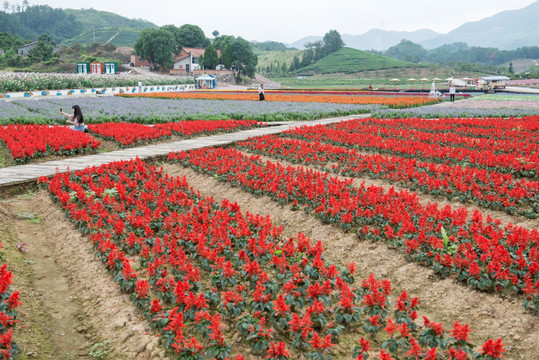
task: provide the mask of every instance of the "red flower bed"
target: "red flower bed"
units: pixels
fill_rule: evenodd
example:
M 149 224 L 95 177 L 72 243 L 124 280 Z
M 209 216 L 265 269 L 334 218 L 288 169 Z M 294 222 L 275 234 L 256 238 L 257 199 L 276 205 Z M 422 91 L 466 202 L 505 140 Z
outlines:
M 384 241 L 403 250 L 409 259 L 430 267 L 443 276 L 454 276 L 475 288 L 488 291 L 507 292 L 524 292 L 528 295 L 524 306 L 539 309 L 539 232 L 535 229 L 531 231 L 510 224 L 505 227 L 500 226 L 500 221 L 475 211 L 469 220 L 466 208 L 452 209 L 449 205 L 440 210 L 436 203 L 423 206 L 416 195 L 407 191 L 384 190 L 376 186 L 354 188 L 350 181 L 342 181 L 327 174 L 301 168 L 284 167 L 277 163 L 267 162 L 263 165 L 256 156 L 246 156 L 234 149 L 200 149 L 168 155 L 170 159 L 237 185 L 255 194 L 265 194 L 281 204 L 291 203 L 293 209 L 304 208 L 306 212 L 312 213 L 325 222 L 337 224 L 345 230 L 354 230 L 362 237 Z
M 37 125 L 9 125 L 5 126 L 0 126 L 0 140 L 7 146 L 16 162 L 26 162 L 33 158 L 43 156 L 50 154 L 61 155 L 73 155 L 96 149 L 100 146 L 101 142 L 85 133 L 71 130 L 69 127 L 59 126 Z
M 328 142 L 336 145 L 378 151 L 410 157 L 450 164 L 455 164 L 485 168 L 492 171 L 514 174 L 518 176 L 534 178 L 539 174 L 539 148 L 533 140 L 527 141 L 525 132 L 521 138 L 522 142 L 511 145 L 511 142 L 506 142 L 504 151 L 499 151 L 495 146 L 496 142 L 483 141 L 482 139 L 460 139 L 460 143 L 468 143 L 468 146 L 457 145 L 454 136 L 448 136 L 445 141 L 441 134 L 426 134 L 422 139 L 412 138 L 414 133 L 405 128 L 388 130 L 387 126 L 392 124 L 393 120 L 359 119 L 332 126 L 315 126 L 298 128 L 285 132 L 286 136 L 296 137 L 312 141 Z M 524 118 L 531 122 L 533 129 L 539 121 L 539 117 Z M 412 121 L 430 122 L 430 120 L 423 120 L 416 119 Z M 445 119 L 444 122 L 453 121 L 453 119 Z M 529 131 L 536 134 L 536 130 Z
M 152 125 L 153 126 L 134 123 L 107 123 L 91 125 L 88 126 L 90 131 L 104 138 L 118 142 L 123 147 L 130 147 L 145 143 L 159 139 L 168 138 L 173 134 L 189 137 L 202 134 L 208 135 L 219 132 L 229 132 L 247 129 L 264 125 L 262 123 L 251 120 L 196 120 L 192 121 L 183 121 Z
M 88 129 L 93 133 L 107 139 L 113 140 L 123 147 L 130 147 L 149 142 L 150 141 L 163 138 L 169 138 L 173 133 L 168 129 L 159 128 L 135 123 L 103 123 L 101 124 L 92 124 L 88 125 Z
M 270 359 L 298 358 L 302 354 L 309 359 L 329 359 L 336 343 L 349 344 L 345 339 L 359 338 L 358 346 L 348 345 L 346 358 L 372 356 L 371 343 L 362 336 L 369 336 L 377 347 L 384 341 L 380 354 L 395 355 L 404 351 L 424 358 L 438 352 L 447 356 L 468 353 L 475 358 L 485 358 L 504 351 L 500 340 L 488 339 L 477 353 L 468 337 L 468 327 L 456 322 L 447 336 L 443 325 L 423 317 L 423 327 L 417 324 L 419 300 L 403 292 L 397 298 L 394 306 L 390 306 L 391 284 L 386 280 L 377 281 L 372 275 L 354 287 L 354 263 L 342 269 L 326 260 L 321 243 L 314 244 L 302 234 L 286 239 L 269 218 L 243 213 L 238 205 L 225 200 L 220 204 L 193 191 L 184 179 L 168 177 L 153 167 L 138 160 L 115 163 L 70 174 L 58 174 L 52 180 L 41 179 L 74 223 L 91 238 L 100 258 L 121 287 L 130 294 L 132 301 L 143 309 L 154 330 L 162 334 L 164 347 L 174 351 L 179 359 L 222 359 L 228 358 L 245 359 L 238 353 L 249 346 L 253 354 Z M 137 273 L 126 253 L 138 259 Z M 235 342 L 242 342 L 240 348 L 234 348 Z
M 367 175 L 373 178 L 393 181 L 415 190 L 417 189 L 432 195 L 443 195 L 448 198 L 466 202 L 472 202 L 485 207 L 506 212 L 510 214 L 519 214 L 535 219 L 539 214 L 539 182 L 515 179 L 512 175 L 499 173 L 477 168 L 424 162 L 408 158 L 396 156 L 362 154 L 353 149 L 315 142 L 280 137 L 269 135 L 238 143 L 239 146 L 253 152 L 303 164 L 311 164 L 328 171 L 337 172 L 345 176 L 359 177 Z
M 209 135 L 218 132 L 230 132 L 248 129 L 255 127 L 264 126 L 265 124 L 252 120 L 231 120 L 205 120 L 183 121 L 155 125 L 156 128 L 169 130 L 178 135 L 190 137 L 195 135 L 204 134 Z

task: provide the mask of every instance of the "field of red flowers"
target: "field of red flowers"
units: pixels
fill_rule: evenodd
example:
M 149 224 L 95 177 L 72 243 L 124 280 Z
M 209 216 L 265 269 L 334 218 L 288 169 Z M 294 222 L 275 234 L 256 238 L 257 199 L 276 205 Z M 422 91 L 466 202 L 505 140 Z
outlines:
M 255 138 L 224 148 L 205 148 L 171 154 L 163 169 L 137 159 L 39 179 L 43 187 L 73 225 L 71 230 L 93 245 L 93 252 L 112 280 L 135 307 L 136 331 L 115 322 L 107 336 L 138 339 L 137 333 L 148 327 L 167 358 L 182 359 L 475 359 L 530 358 L 539 339 L 539 330 L 535 325 L 539 308 L 539 196 L 538 159 L 539 117 L 505 119 L 359 119 L 331 125 L 299 127 L 281 134 Z M 252 122 L 211 122 L 170 123 L 151 126 L 128 124 L 102 124 L 89 127 L 91 132 L 129 146 L 169 136 L 190 136 L 259 125 Z M 3 298 L 7 311 L 15 308 L 19 299 L 11 293 Z M 17 352 L 10 339 L 2 349 Z
M 386 360 L 395 357 L 434 359 L 440 356 L 456 359 L 499 359 L 505 351 L 502 339 L 488 339 L 477 347 L 470 341 L 468 326 L 456 320 L 448 329 L 418 312 L 420 299 L 409 296 L 405 290 L 392 299 L 392 286 L 389 280 L 370 277 L 354 280 L 355 264 L 350 262 L 344 269 L 325 259 L 321 242 L 314 242 L 300 233 L 291 238 L 283 237 L 281 228 L 274 226 L 270 218 L 243 212 L 236 203 L 224 200 L 220 204 L 194 191 L 184 179 L 167 175 L 158 169 L 139 161 L 120 162 L 71 174 L 59 174 L 51 180 L 41 179 L 72 221 L 90 238 L 99 257 L 120 287 L 130 295 L 134 304 L 142 309 L 155 331 L 161 334 L 163 347 L 173 350 L 178 359 L 243 359 L 244 348 L 249 348 L 252 354 L 269 359 L 298 358 L 301 354 L 309 359 L 352 358 L 364 359 L 374 355 Z

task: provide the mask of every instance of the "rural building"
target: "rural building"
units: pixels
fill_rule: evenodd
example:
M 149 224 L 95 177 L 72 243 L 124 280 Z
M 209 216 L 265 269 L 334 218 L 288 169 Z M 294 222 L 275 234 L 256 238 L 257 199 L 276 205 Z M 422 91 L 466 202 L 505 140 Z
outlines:
M 198 62 L 200 56 L 204 55 L 205 48 L 182 48 L 178 55 L 174 56 L 174 61 L 173 70 L 182 70 L 186 73 L 190 73 L 201 68 Z M 220 60 L 221 54 L 220 50 L 217 50 L 218 56 Z M 173 72 L 178 74 L 178 71 Z
M 80 74 L 86 74 L 90 73 L 90 63 L 82 62 L 78 63 L 77 64 L 77 73 Z
M 18 55 L 23 56 L 28 56 L 29 51 L 37 45 L 38 41 L 34 41 L 34 42 L 26 44 L 18 48 L 18 52 L 17 50 Z M 52 53 L 54 54 L 58 52 L 59 51 L 59 47 L 55 46 L 53 49 Z
M 94 62 L 90 63 L 90 69 L 91 69 L 90 73 L 93 74 L 103 74 L 104 72 L 104 63 L 102 62 Z
M 149 62 L 147 60 L 143 60 L 142 58 L 137 55 L 131 55 L 130 60 L 131 65 L 137 67 L 144 66 L 150 66 Z

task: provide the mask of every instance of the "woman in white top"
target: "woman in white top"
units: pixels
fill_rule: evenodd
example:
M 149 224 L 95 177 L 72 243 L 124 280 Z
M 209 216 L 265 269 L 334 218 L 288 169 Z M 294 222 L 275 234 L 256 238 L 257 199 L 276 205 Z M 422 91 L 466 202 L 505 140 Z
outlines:
M 263 84 L 260 84 L 259 88 L 258 89 L 259 97 L 259 101 L 264 101 L 265 99 L 264 95 L 264 91 Z
M 80 107 L 77 105 L 73 105 L 72 107 L 73 111 L 73 115 L 70 115 L 62 111 L 62 108 L 60 108 L 60 113 L 65 116 L 67 117 L 66 123 L 67 122 L 71 124 L 72 124 L 71 129 L 76 131 L 80 131 L 84 132 L 86 128 L 84 124 L 84 118 L 81 111 Z

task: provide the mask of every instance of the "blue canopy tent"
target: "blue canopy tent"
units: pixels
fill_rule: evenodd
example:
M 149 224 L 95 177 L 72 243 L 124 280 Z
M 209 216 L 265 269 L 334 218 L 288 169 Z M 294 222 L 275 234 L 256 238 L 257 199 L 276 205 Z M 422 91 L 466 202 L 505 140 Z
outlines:
M 205 74 L 195 78 L 195 84 L 197 89 L 211 89 L 215 88 L 216 84 L 216 80 L 214 76 L 206 74 Z

